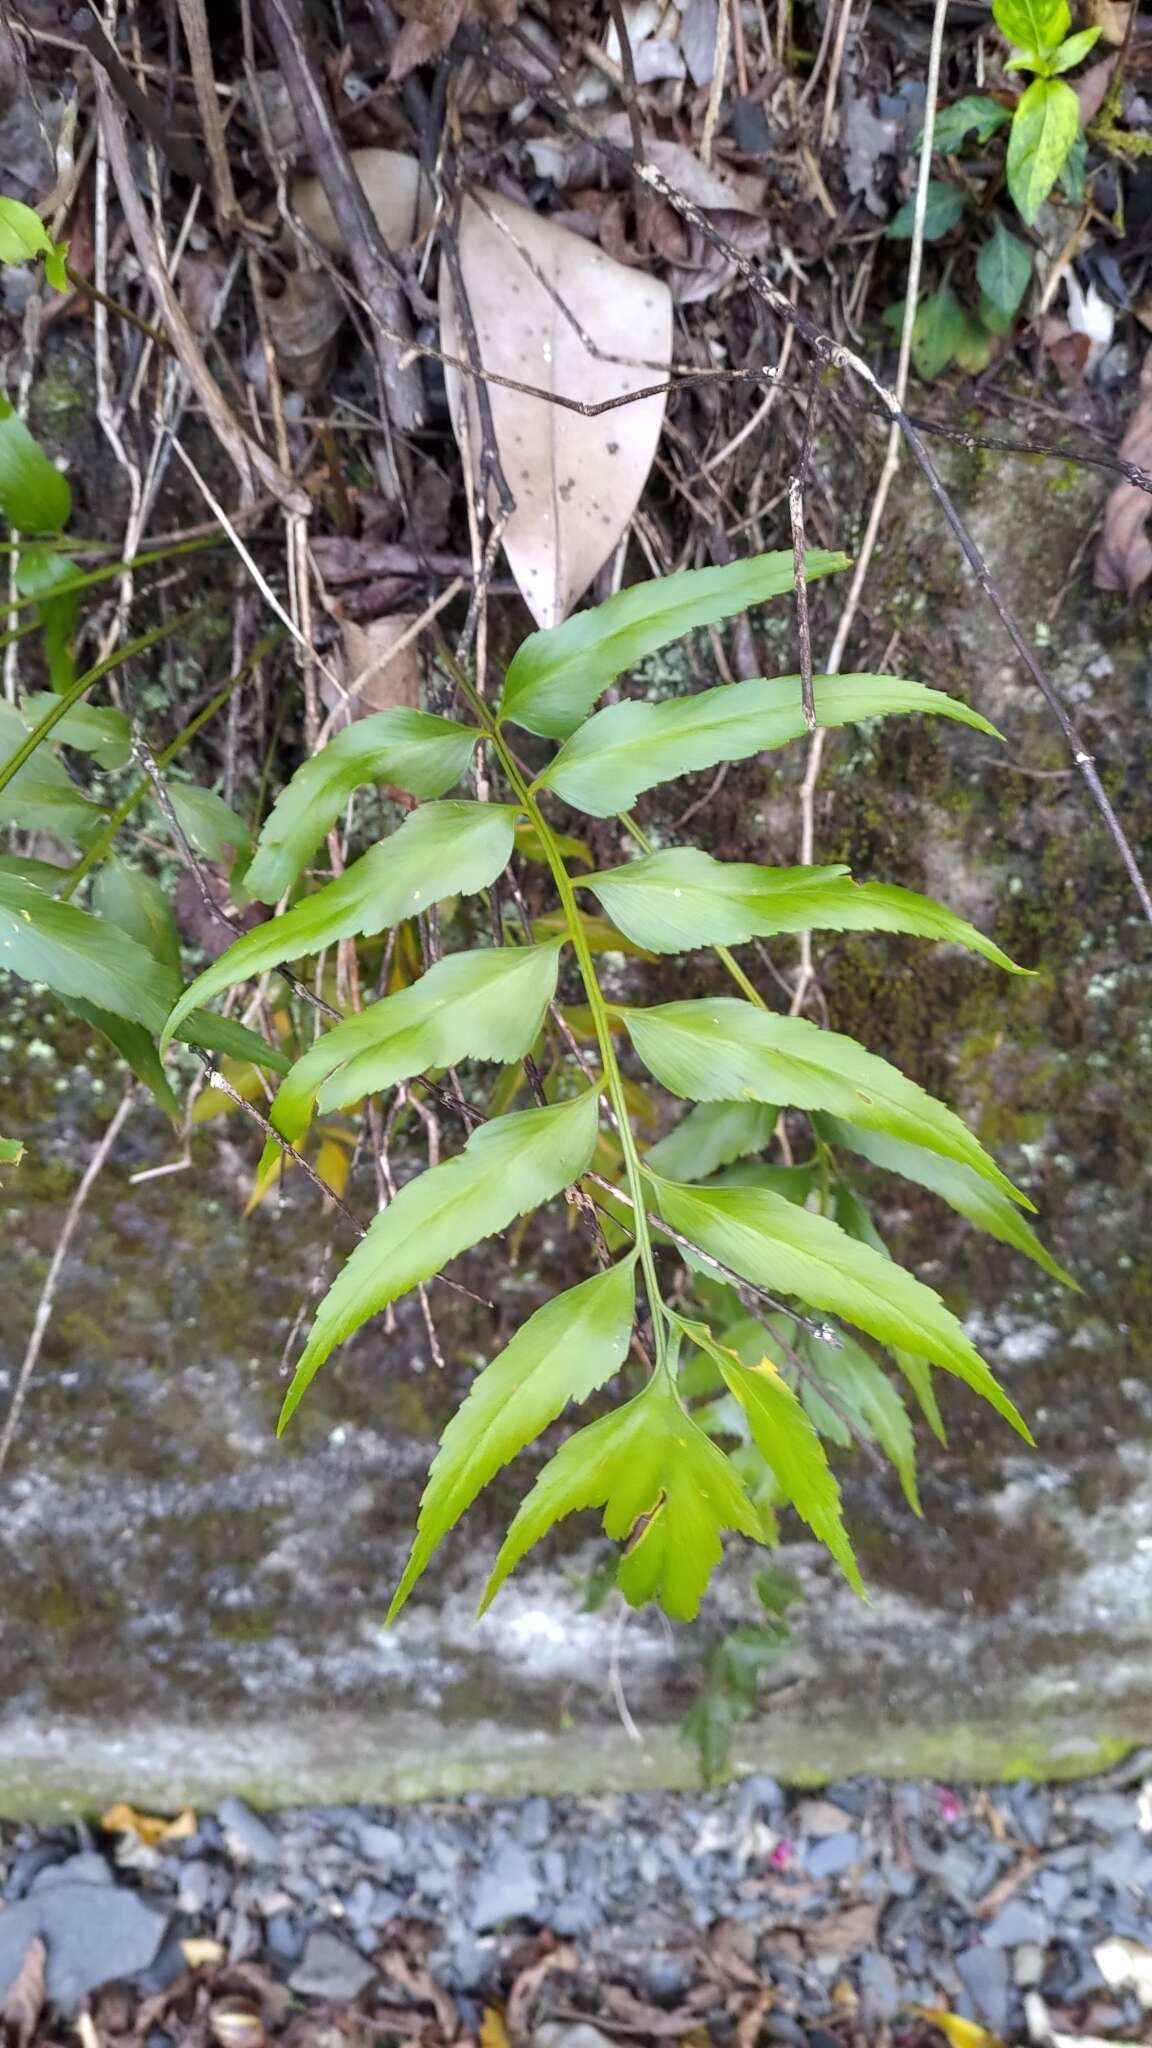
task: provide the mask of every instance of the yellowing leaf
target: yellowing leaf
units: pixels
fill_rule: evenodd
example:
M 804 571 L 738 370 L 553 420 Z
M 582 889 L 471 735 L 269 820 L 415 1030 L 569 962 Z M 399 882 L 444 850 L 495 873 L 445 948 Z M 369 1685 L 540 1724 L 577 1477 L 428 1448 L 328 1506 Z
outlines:
M 501 2013 L 493 2007 L 486 2007 L 483 2012 L 479 2034 L 480 2048 L 510 2048 L 509 2036 Z
M 189 1970 L 212 1966 L 223 1961 L 226 1951 L 222 1943 L 208 1937 L 188 1937 L 180 1941 L 180 1949 Z
M 320 1143 L 315 1162 L 316 1170 L 322 1180 L 339 1196 L 343 1196 L 346 1190 L 351 1164 L 351 1153 L 346 1145 L 333 1137 L 325 1136 Z
M 141 1813 L 129 1804 L 121 1802 L 113 1805 L 101 1816 L 101 1826 L 108 1832 L 130 1835 L 144 1847 L 155 1848 L 164 1843 L 188 1839 L 196 1833 L 197 1821 L 195 1813 L 190 1809 L 184 1809 L 173 1819 Z
M 668 287 L 644 270 L 625 268 L 581 237 L 494 193 L 464 200 L 459 233 L 460 262 L 483 363 L 489 371 L 588 403 L 623 396 L 660 381 L 660 368 L 628 367 L 605 356 L 666 365 L 671 355 L 672 303 Z M 489 394 L 497 446 L 516 507 L 503 531 L 504 552 L 529 609 L 541 627 L 563 620 L 627 528 L 651 467 L 665 412 L 665 396 L 644 399 L 591 418 L 492 384 Z M 482 445 L 473 381 L 449 367 L 446 373 L 454 430 L 463 447 L 463 419 L 475 475 Z M 447 262 L 440 264 L 440 310 L 445 350 L 468 359 Z M 591 354 L 551 293 L 555 292 L 603 354 Z M 524 260 L 522 247 L 551 292 Z
M 907 2008 L 918 2017 L 929 2023 L 945 2036 L 951 2048 L 1002 2048 L 1000 2038 L 973 2021 L 945 2009 L 933 2009 L 915 2005 Z

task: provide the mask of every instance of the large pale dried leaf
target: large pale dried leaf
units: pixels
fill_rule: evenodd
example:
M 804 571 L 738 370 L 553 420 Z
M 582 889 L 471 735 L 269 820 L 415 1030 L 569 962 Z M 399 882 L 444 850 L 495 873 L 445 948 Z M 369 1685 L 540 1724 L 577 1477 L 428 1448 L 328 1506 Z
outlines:
M 1132 11 L 1133 0 L 1083 0 L 1081 12 L 1084 24 L 1098 28 L 1102 42 L 1118 48 L 1124 44 Z
M 433 210 L 432 192 L 416 158 L 386 149 L 368 148 L 351 151 L 351 163 L 366 194 L 384 240 L 392 250 L 413 243 L 430 223 Z M 295 181 L 291 193 L 292 209 L 321 245 L 334 255 L 344 253 L 344 241 L 318 178 L 311 176 Z
M 1126 592 L 1130 598 L 1152 573 L 1152 547 L 1145 528 L 1152 508 L 1152 497 L 1136 486 L 1123 481 L 1114 488 L 1105 506 L 1104 525 L 1095 560 L 1094 579 L 1097 588 Z M 1152 468 L 1152 351 L 1146 356 L 1141 377 L 1139 400 L 1120 445 L 1120 456 L 1146 469 Z
M 352 719 L 400 706 L 421 708 L 421 677 L 416 639 L 394 651 L 416 623 L 419 614 L 393 613 L 362 625 L 349 618 L 341 618 L 344 689 L 324 677 L 321 681 L 321 696 L 327 708 L 334 713 L 333 728 L 340 731 Z
M 467 199 L 461 217 L 460 259 L 483 364 L 489 370 L 590 403 L 638 391 L 659 376 L 649 367 L 631 367 L 592 355 L 519 251 L 517 242 L 600 351 L 639 363 L 668 363 L 671 349 L 671 299 L 666 284 L 616 264 L 598 248 L 511 201 L 486 193 L 482 207 Z M 493 424 L 505 473 L 517 504 L 502 536 L 510 568 L 538 625 L 548 627 L 563 620 L 626 530 L 647 478 L 663 423 L 665 397 L 648 398 L 590 418 L 498 386 L 489 386 Z M 454 426 L 461 442 L 465 416 L 474 469 L 480 454 L 480 430 L 473 383 L 451 369 L 446 372 Z M 440 309 L 446 351 L 467 356 L 446 263 L 441 266 Z

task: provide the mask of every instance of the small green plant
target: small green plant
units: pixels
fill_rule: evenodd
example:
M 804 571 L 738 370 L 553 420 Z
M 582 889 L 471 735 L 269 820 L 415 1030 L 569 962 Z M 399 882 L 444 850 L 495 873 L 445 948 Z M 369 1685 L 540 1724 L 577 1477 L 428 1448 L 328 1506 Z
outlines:
M 953 157 L 970 143 L 981 149 L 1003 128 L 1009 129 L 1004 172 L 1008 191 L 1020 216 L 1030 227 L 1058 180 L 1070 198 L 1083 198 L 1086 150 L 1076 94 L 1063 75 L 1084 60 L 1100 36 L 1097 26 L 1072 33 L 1069 0 L 994 0 L 993 14 L 1013 53 L 1003 68 L 1036 74 L 1012 105 L 984 93 L 968 95 L 936 113 L 933 147 L 940 156 Z M 952 278 L 959 262 L 970 260 L 967 244 L 947 260 L 942 280 L 919 304 L 912 342 L 913 363 L 919 376 L 931 382 L 952 364 L 973 375 L 988 365 L 997 340 L 1010 335 L 1032 276 L 1032 250 L 994 213 L 975 253 L 972 285 L 958 294 Z M 972 199 L 971 178 L 961 184 L 933 177 L 927 189 L 923 234 L 926 243 L 944 242 L 961 225 Z M 889 240 L 909 240 L 914 230 L 916 203 L 913 196 L 903 204 L 888 227 Z M 904 312 L 903 300 L 885 311 L 885 323 L 900 330 Z
M 459 1152 L 408 1180 L 372 1224 L 320 1305 L 282 1409 L 283 1429 L 332 1350 L 454 1258 L 574 1188 L 597 1207 L 618 1258 L 539 1308 L 476 1379 L 440 1441 L 392 1613 L 398 1614 L 436 1549 L 491 1478 L 565 1412 L 618 1382 L 623 1399 L 571 1436 L 542 1470 L 506 1535 L 484 1595 L 485 1608 L 523 1556 L 564 1516 L 595 1505 L 620 1552 L 616 1583 L 633 1605 L 655 1598 L 677 1619 L 695 1616 L 727 1530 L 771 1542 L 776 1504 L 791 1503 L 857 1588 L 861 1584 L 822 1437 L 855 1419 L 904 1468 L 911 1434 L 901 1399 L 872 1353 L 840 1327 L 841 1318 L 888 1351 L 934 1421 L 930 1366 L 957 1374 L 1027 1438 L 1020 1416 L 939 1296 L 889 1259 L 839 1162 L 845 1148 L 933 1187 L 962 1212 L 1058 1273 L 1021 1212 L 1030 1206 L 957 1115 L 848 1037 L 770 1011 L 729 949 L 774 934 L 824 930 L 900 931 L 963 945 L 1007 972 L 1020 972 L 992 941 L 942 906 L 902 887 L 854 883 L 843 867 L 781 868 L 717 860 L 691 846 L 649 850 L 629 811 L 643 792 L 683 774 L 783 746 L 805 732 L 798 676 L 758 679 L 660 703 L 626 700 L 595 712 L 595 700 L 624 670 L 685 633 L 791 588 L 790 553 L 644 583 L 525 641 L 512 660 L 495 713 L 456 672 L 473 723 L 400 708 L 357 721 L 298 771 L 266 820 L 245 878 L 253 897 L 274 904 L 299 882 L 353 790 L 385 780 L 419 801 L 401 825 L 344 870 L 238 940 L 185 990 L 165 1025 L 160 1049 L 224 989 L 349 939 L 366 941 L 456 901 L 452 931 L 470 942 L 429 964 L 416 981 L 327 1029 L 285 1075 L 270 1113 L 274 1129 L 295 1146 L 317 1113 L 347 1111 L 382 1090 L 429 1085 L 468 1062 L 502 1062 L 513 1077 L 489 1116 L 472 1090 L 459 1104 L 468 1138 Z M 645 1006 L 610 999 L 595 963 L 603 946 L 674 955 L 712 946 L 740 992 Z M 917 681 L 860 673 L 815 678 L 816 714 L 828 728 L 903 711 L 940 715 L 992 734 L 978 713 Z M 555 801 L 594 817 L 620 816 L 641 847 L 637 857 L 595 873 L 572 873 L 548 809 Z M 558 906 L 526 934 L 499 886 L 525 824 L 552 877 Z M 636 1086 L 621 1061 L 625 1048 L 670 1096 L 694 1105 L 669 1140 L 645 1145 L 634 1121 Z M 791 1170 L 762 1159 L 783 1107 L 808 1113 L 812 1158 Z M 701 1281 L 722 1283 L 749 1328 L 715 1327 L 699 1299 Z M 449 797 L 483 748 L 499 801 Z M 523 762 L 524 733 L 560 744 L 535 775 Z M 467 901 L 491 891 L 501 940 Z M 810 554 L 810 579 L 843 567 L 842 556 Z M 532 1106 L 512 1106 L 541 1073 L 547 1080 Z M 562 974 L 580 989 L 565 1016 Z M 28 931 L 43 914 L 30 893 Z
M 785 1652 L 791 1640 L 786 1614 L 802 1597 L 797 1582 L 781 1570 L 767 1569 L 756 1574 L 755 1589 L 762 1611 L 761 1619 L 731 1628 L 708 1645 L 701 1659 L 698 1696 L 681 1723 L 681 1738 L 698 1756 L 703 1783 L 710 1788 L 725 1779 L 730 1769 L 735 1731 L 756 1712 L 763 1673 Z

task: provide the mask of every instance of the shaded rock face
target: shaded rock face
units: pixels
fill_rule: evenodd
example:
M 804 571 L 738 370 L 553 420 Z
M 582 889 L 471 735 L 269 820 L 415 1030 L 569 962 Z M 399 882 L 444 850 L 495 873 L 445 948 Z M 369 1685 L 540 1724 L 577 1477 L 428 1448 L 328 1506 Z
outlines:
M 470 1375 L 551 1288 L 578 1278 L 562 1218 L 535 1227 L 515 1273 L 481 1252 L 470 1276 L 496 1313 L 436 1290 L 446 1374 L 429 1365 L 420 1318 L 403 1311 L 391 1336 L 378 1320 L 325 1369 L 283 1445 L 272 1434 L 301 1297 L 319 1292 L 328 1225 L 303 1189 L 241 1221 L 240 1190 L 253 1148 L 231 1119 L 197 1139 L 192 1170 L 130 1186 L 129 1175 L 172 1156 L 164 1119 L 139 1110 L 83 1221 L 0 1502 L 0 1808 L 82 1797 L 95 1783 L 240 1786 L 283 1797 L 303 1767 L 314 1797 L 498 1784 L 644 1782 L 692 1775 L 671 1731 L 692 1690 L 693 1633 L 635 1617 L 623 1642 L 629 1702 L 646 1742 L 630 1745 L 610 1704 L 615 1616 L 583 1609 L 588 1572 L 603 1552 L 585 1526 L 523 1570 L 481 1626 L 472 1621 L 478 1588 L 528 1473 L 502 1477 L 392 1633 L 382 1629 L 436 1436 Z M 922 1443 L 925 1521 L 916 1522 L 884 1477 L 846 1461 L 848 1509 L 874 1603 L 860 1606 L 810 1547 L 790 1546 L 807 1594 L 778 1706 L 741 1734 L 740 1759 L 798 1771 L 907 1767 L 1002 1772 L 1084 1760 L 1152 1723 L 1152 1270 L 1148 1264 L 1152 1046 L 1146 997 L 1150 937 L 1049 718 L 913 479 L 903 480 L 869 594 L 874 651 L 899 634 L 890 664 L 972 701 L 1005 732 L 1004 746 L 940 721 L 893 721 L 831 737 L 817 811 L 817 857 L 940 895 L 1038 973 L 1026 980 L 912 941 L 843 938 L 821 949 L 830 1018 L 957 1105 L 1037 1204 L 1039 1229 L 1084 1290 L 1074 1295 L 905 1184 L 860 1174 L 894 1249 L 961 1313 L 1035 1429 L 1034 1454 L 966 1394 L 943 1385 L 949 1447 Z M 1086 734 L 1135 843 L 1149 843 L 1150 660 L 1132 613 L 1066 584 L 1103 492 L 1085 473 L 1016 460 L 958 467 L 952 479 L 1004 591 Z M 78 1164 L 111 1111 L 119 1085 L 72 1025 L 23 993 L 4 993 L 5 1118 L 34 1152 L 5 1194 L 6 1299 L 0 1361 L 13 1374 Z M 794 860 L 799 752 L 736 768 L 692 832 L 725 857 Z M 703 1627 L 749 1613 L 751 1564 L 731 1555 Z M 652 969 L 660 993 L 705 993 L 715 970 L 703 956 Z M 792 667 L 788 620 L 763 624 L 765 670 Z M 656 811 L 667 837 L 688 785 Z

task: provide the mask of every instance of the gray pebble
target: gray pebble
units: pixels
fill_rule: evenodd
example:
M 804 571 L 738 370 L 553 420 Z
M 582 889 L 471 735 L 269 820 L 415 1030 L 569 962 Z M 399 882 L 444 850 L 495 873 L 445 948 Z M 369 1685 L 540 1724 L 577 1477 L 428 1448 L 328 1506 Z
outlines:
M 498 1972 L 499 1958 L 494 1942 L 465 1938 L 456 1943 L 449 1952 L 441 1951 L 446 1974 L 453 1988 L 468 1994 L 482 1994 L 491 1986 Z
M 369 1820 L 359 1820 L 354 1824 L 361 1854 L 367 1862 L 387 1872 L 407 1867 L 405 1840 L 398 1830 L 385 1824 Z
M 1049 1867 L 1041 1871 L 1035 1881 L 1033 1888 L 1047 1913 L 1053 1920 L 1057 1919 L 1073 1888 L 1074 1880 L 1071 1873 Z
M 205 1913 L 214 1888 L 213 1881 L 215 1874 L 212 1865 L 202 1859 L 180 1866 L 177 1884 L 177 1902 L 180 1912 L 195 1917 Z
M 614 2048 L 609 2039 L 590 2023 L 548 2022 L 536 2029 L 533 2039 L 533 2048 Z
M 57 1884 L 7 1907 L 0 1916 L 0 2001 L 19 1971 L 29 1939 L 38 1934 L 48 1946 L 47 1988 L 50 2001 L 69 2015 L 85 1994 L 114 1979 L 129 1978 L 148 1968 L 157 1954 L 167 1924 L 165 1917 L 143 1903 L 135 1893 L 107 1883 Z
M 308 1934 L 301 1960 L 289 1977 L 289 1988 L 300 1995 L 317 1997 L 329 2001 L 346 2001 L 354 1999 L 373 1981 L 377 1971 L 355 1949 L 327 1930 L 319 1930 Z
M 954 1959 L 955 1967 L 979 2020 L 993 2032 L 1002 2033 L 1006 2028 L 1009 2010 L 1010 1976 L 1008 1956 L 1004 1950 L 981 1945 L 975 1945 L 959 1952 Z
M 269 1952 L 280 1962 L 294 1964 L 300 1957 L 303 1947 L 303 1934 L 287 1913 L 281 1911 L 269 1915 L 265 1922 L 265 1942 Z
M 808 1876 L 817 1880 L 840 1874 L 859 1863 L 863 1853 L 861 1838 L 857 1832 L 827 1835 L 805 1851 L 804 1861 Z
M 40 1870 L 31 1880 L 28 1889 L 30 1895 L 37 1895 L 62 1884 L 76 1884 L 112 1886 L 113 1874 L 104 1857 L 94 1852 L 85 1852 L 73 1856 L 62 1862 L 55 1862 Z
M 552 1827 L 552 1818 L 550 1800 L 538 1794 L 527 1801 L 521 1813 L 518 1833 L 521 1843 L 528 1848 L 542 1847 L 549 1837 Z
M 1080 1819 L 1110 1834 L 1121 1833 L 1134 1825 L 1137 1819 L 1136 1800 L 1131 1793 L 1084 1793 L 1070 1800 L 1071 1811 Z
M 567 1888 L 568 1880 L 568 1861 L 563 1849 L 551 1847 L 544 1851 L 541 1862 L 544 1883 L 550 1892 L 557 1896 L 562 1895 Z
M 3 1899 L 10 1901 L 20 1898 L 29 1890 L 35 1878 L 52 1866 L 62 1864 L 66 1857 L 60 1843 L 51 1841 L 38 1841 L 20 1851 L 12 1860 L 3 1888 Z
M 875 1950 L 865 1950 L 861 1956 L 858 1967 L 858 1980 L 861 1997 L 868 2005 L 871 2019 L 892 2019 L 898 2011 L 901 2002 L 899 1985 L 894 1968 L 888 1957 Z
M 987 1925 L 983 1935 L 984 1942 L 991 1947 L 1014 1948 L 1025 1943 L 1046 1943 L 1050 1934 L 1048 1918 L 1040 1906 L 1030 1904 L 1019 1897 L 1009 1900 Z
M 470 1917 L 473 1927 L 483 1932 L 518 1919 L 534 1919 L 539 1913 L 541 1895 L 535 1860 L 520 1847 L 510 1844 L 504 1846 L 478 1875 L 471 1902 Z
M 1117 1836 L 1109 1848 L 1094 1852 L 1090 1860 L 1090 1869 L 1095 1883 L 1109 1883 L 1117 1887 L 1134 1885 L 1143 1882 L 1148 1855 L 1147 1844 L 1139 1828 L 1131 1827 Z
M 759 1813 L 772 1818 L 781 1813 L 785 1805 L 785 1795 L 777 1780 L 765 1774 L 755 1774 L 743 1781 L 739 1789 L 736 1813 L 737 1824 L 742 1826 Z
M 239 1798 L 227 1797 L 218 1803 L 217 1816 L 230 1852 L 235 1860 L 266 1865 L 279 1863 L 283 1852 L 281 1838 Z
M 560 1937 L 569 1939 L 588 1934 L 600 1927 L 603 1921 L 603 1911 L 595 1898 L 576 1893 L 563 1898 L 550 1916 L 550 1924 L 553 1932 Z

